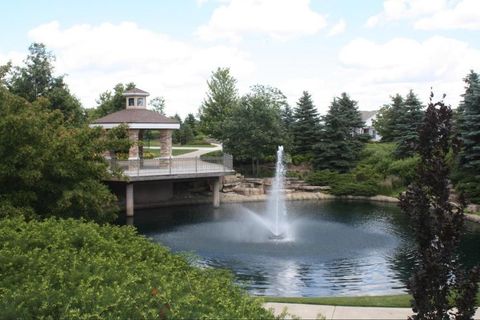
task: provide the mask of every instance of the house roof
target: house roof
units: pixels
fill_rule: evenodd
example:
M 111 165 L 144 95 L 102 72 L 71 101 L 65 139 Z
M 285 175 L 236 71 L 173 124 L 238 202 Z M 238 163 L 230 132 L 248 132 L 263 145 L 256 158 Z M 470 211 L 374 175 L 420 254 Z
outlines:
M 157 112 L 150 110 L 137 108 L 139 109 L 127 109 L 115 112 L 107 115 L 94 121 L 93 124 L 104 124 L 133 123 L 156 124 L 179 124 L 178 120 L 169 118 Z
M 133 88 L 133 89 L 126 90 L 123 94 L 123 96 L 149 96 L 149 93 L 143 90 L 137 88 Z
M 375 115 L 378 111 L 379 110 L 375 110 L 371 111 L 359 111 L 361 116 L 361 120 L 364 121 L 368 120 L 370 118 Z

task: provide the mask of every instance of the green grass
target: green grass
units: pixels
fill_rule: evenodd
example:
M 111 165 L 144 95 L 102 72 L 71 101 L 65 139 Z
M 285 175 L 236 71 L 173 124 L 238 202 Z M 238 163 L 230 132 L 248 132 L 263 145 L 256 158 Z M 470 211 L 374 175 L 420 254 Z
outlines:
M 373 296 L 342 297 L 265 297 L 263 298 L 265 302 L 295 303 L 306 304 L 328 305 L 343 306 L 373 307 L 410 307 L 410 301 L 411 297 L 406 294 L 401 295 Z
M 172 156 L 176 156 L 193 152 L 198 150 L 199 149 L 192 148 L 190 149 L 172 149 Z
M 266 302 L 294 303 L 305 304 L 328 305 L 341 306 L 368 307 L 391 307 L 406 308 L 411 307 L 410 300 L 411 300 L 411 296 L 407 294 L 402 294 L 400 295 L 367 296 L 339 297 L 261 297 Z M 477 293 L 476 305 L 480 307 L 480 293 Z

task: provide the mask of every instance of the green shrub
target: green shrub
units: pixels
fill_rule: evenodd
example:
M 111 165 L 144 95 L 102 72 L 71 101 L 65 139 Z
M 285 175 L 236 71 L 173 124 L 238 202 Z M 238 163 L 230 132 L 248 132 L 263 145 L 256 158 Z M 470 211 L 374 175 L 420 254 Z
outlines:
M 306 178 L 306 182 L 312 185 L 323 186 L 329 186 L 334 183 L 339 179 L 340 179 L 341 174 L 338 173 L 334 171 L 326 170 L 322 170 L 320 171 L 316 171 L 311 174 Z
M 369 182 L 365 183 L 351 182 L 347 182 L 345 183 L 339 183 L 332 185 L 331 193 L 334 195 L 339 196 L 351 195 L 354 196 L 373 196 L 378 194 L 379 189 L 377 185 Z
M 298 165 L 306 163 L 310 163 L 312 159 L 312 156 L 310 155 L 293 155 L 291 158 L 292 162 L 294 165 Z
M 262 308 L 260 301 L 254 299 L 234 284 L 230 273 L 213 269 L 201 269 L 191 266 L 182 256 L 171 254 L 169 250 L 137 234 L 134 228 L 107 225 L 101 226 L 72 219 L 66 220 L 49 219 L 39 222 L 35 220 L 28 222 L 21 218 L 7 218 L 0 221 L 0 319 L 163 319 L 167 318 L 184 319 L 272 319 L 274 315 Z
M 390 165 L 387 173 L 391 175 L 395 175 L 401 177 L 406 186 L 413 180 L 415 173 L 416 167 L 418 163 L 419 159 L 418 157 L 411 157 L 407 158 L 393 161 Z

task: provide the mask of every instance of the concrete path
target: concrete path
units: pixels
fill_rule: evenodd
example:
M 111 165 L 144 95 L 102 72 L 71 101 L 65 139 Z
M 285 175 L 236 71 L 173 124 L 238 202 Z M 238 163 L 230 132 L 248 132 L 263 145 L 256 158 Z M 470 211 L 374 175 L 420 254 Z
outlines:
M 221 144 L 214 144 L 213 143 L 214 147 L 208 147 L 210 148 L 205 147 L 201 147 L 196 151 L 172 157 L 175 158 L 190 158 L 199 157 L 202 155 L 210 152 L 222 150 L 222 148 Z M 173 147 L 173 149 L 189 149 L 194 148 L 193 146 L 191 147 Z
M 268 309 L 273 309 L 275 315 L 281 314 L 285 307 L 287 308 L 288 318 L 292 318 L 292 315 L 299 317 L 302 319 L 323 319 L 322 316 L 329 320 L 332 319 L 405 319 L 412 314 L 411 308 L 391 308 L 369 307 L 351 307 L 337 306 L 284 303 L 265 303 L 265 307 Z M 480 319 L 480 312 L 478 309 L 473 319 Z

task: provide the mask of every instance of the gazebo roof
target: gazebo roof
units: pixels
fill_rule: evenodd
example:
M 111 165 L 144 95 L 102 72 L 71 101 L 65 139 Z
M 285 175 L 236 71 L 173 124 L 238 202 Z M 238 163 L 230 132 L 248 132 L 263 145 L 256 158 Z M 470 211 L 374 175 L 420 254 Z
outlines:
M 137 88 L 134 88 L 124 91 L 123 96 L 149 96 L 149 93 L 143 90 Z
M 129 125 L 130 129 L 179 129 L 180 124 L 176 119 L 172 119 L 152 110 L 144 109 L 125 109 L 105 116 L 96 120 L 91 124 L 95 125 L 99 125 L 105 128 L 110 128 L 124 123 Z

